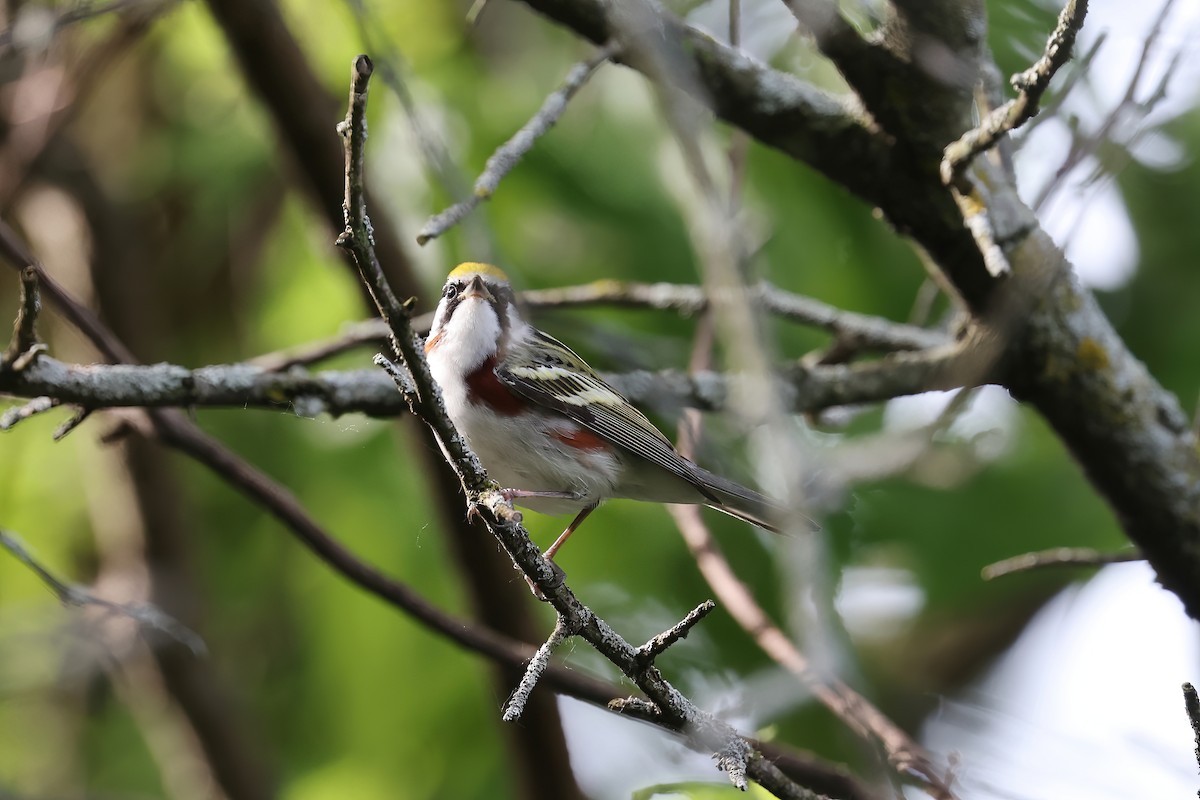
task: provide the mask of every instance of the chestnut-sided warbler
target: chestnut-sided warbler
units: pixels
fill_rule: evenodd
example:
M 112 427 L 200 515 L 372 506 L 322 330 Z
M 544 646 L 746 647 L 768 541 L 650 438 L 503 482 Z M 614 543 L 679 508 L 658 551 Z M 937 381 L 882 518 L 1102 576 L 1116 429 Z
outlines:
M 546 553 L 549 559 L 592 510 L 605 499 L 620 498 L 675 504 L 703 504 L 774 532 L 783 510 L 761 494 L 708 472 L 678 453 L 667 438 L 639 411 L 598 376 L 576 353 L 522 319 L 506 274 L 493 265 L 467 262 L 449 272 L 425 347 L 432 374 L 440 386 L 449 415 L 495 481 L 506 488 L 505 496 L 531 509 L 550 514 L 577 512 L 577 516 Z

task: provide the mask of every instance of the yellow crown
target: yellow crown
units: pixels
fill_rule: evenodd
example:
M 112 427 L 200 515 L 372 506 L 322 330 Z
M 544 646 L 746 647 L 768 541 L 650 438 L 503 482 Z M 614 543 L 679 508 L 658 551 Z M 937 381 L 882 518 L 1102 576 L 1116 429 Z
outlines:
M 475 262 L 466 262 L 460 264 L 451 271 L 447 277 L 447 280 L 472 274 L 482 274 L 506 283 L 510 282 L 507 276 L 500 268 L 490 264 Z

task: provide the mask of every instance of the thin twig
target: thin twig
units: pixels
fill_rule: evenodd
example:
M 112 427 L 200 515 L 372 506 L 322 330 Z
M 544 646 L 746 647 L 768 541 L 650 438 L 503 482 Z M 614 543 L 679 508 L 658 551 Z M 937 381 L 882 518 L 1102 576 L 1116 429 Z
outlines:
M 458 433 L 447 415 L 441 395 L 424 356 L 422 344 L 411 326 L 412 303 L 400 303 L 392 291 L 377 258 L 365 203 L 364 164 L 366 133 L 365 113 L 369 81 L 374 65 L 366 55 L 355 58 L 347 117 L 337 128 L 344 141 L 346 173 L 344 206 L 346 227 L 336 243 L 349 254 L 357 267 L 362 281 L 388 328 L 392 347 L 413 379 L 415 390 L 408 398 L 415 412 L 428 424 L 451 457 L 451 463 L 468 492 L 476 492 L 489 487 L 485 472 L 477 457 Z
M 129 618 L 144 627 L 158 631 L 185 646 L 197 657 L 207 656 L 207 648 L 202 638 L 184 625 L 152 604 L 121 604 L 97 596 L 80 586 L 68 583 L 58 578 L 47 568 L 38 561 L 16 535 L 0 528 L 0 545 L 34 573 L 39 579 L 64 605 L 77 607 L 96 606 Z
M 521 681 L 506 703 L 501 718 L 506 722 L 516 722 L 521 716 L 532 692 L 548 666 L 552 655 L 572 633 L 566 620 L 560 615 L 550 636 L 529 661 Z
M 1074 58 L 1074 62 L 1058 89 L 1050 99 L 1042 105 L 1037 115 L 1025 123 L 1021 129 L 1022 141 L 1026 138 L 1046 120 L 1054 119 L 1059 109 L 1081 80 L 1087 75 L 1100 50 L 1106 42 L 1109 33 L 1106 29 L 1098 32 L 1086 51 Z
M 73 415 L 63 422 L 55 431 L 52 435 L 53 441 L 60 441 L 72 432 L 80 425 L 91 415 L 93 410 L 89 408 L 78 408 Z
M 363 347 L 380 347 L 387 341 L 388 332 L 385 324 L 379 317 L 348 324 L 343 331 L 335 337 L 256 356 L 244 363 L 269 371 L 281 372 L 297 367 L 308 366 Z M 427 331 L 432 322 L 432 312 L 413 319 L 413 326 L 418 332 Z
M 0 359 L 0 368 L 5 366 L 18 370 L 23 369 L 28 364 L 25 360 L 20 366 L 16 363 L 33 350 L 38 343 L 36 328 L 37 317 L 41 309 L 37 270 L 32 266 L 26 266 L 21 272 L 21 299 L 13 329 L 13 335 L 8 348 Z
M 1200 765 L 1200 699 L 1194 686 L 1189 682 L 1185 682 L 1182 687 L 1185 703 L 1185 710 L 1193 731 L 1195 746 L 1195 756 L 1199 767 Z M 1196 797 L 1200 798 L 1199 790 Z
M 1090 548 L 1078 548 L 1062 547 L 1027 553 L 1005 559 L 982 568 L 982 576 L 985 581 L 1013 574 L 1051 567 L 1093 567 L 1144 560 L 1145 556 L 1136 548 L 1112 552 L 1105 552 Z
M 706 600 L 690 612 L 679 622 L 667 630 L 657 635 L 638 648 L 638 658 L 646 665 L 652 664 L 656 659 L 660 655 L 673 645 L 687 636 L 691 629 L 717 608 L 717 604 L 711 600 Z
M 1126 112 L 1133 109 L 1145 117 L 1165 95 L 1167 83 L 1184 51 L 1182 46 L 1176 52 L 1157 86 L 1143 102 L 1136 101 L 1142 78 L 1166 21 L 1176 0 L 1165 0 L 1151 28 L 1142 44 L 1141 52 L 1121 99 L 1111 110 L 1097 130 L 1091 135 L 1074 137 L 1070 151 L 1050 179 L 1038 192 L 1031 205 L 1035 212 L 1040 211 L 1048 200 L 1063 183 L 1063 179 L 1102 144 L 1109 141 L 1114 131 Z
M 725 609 L 769 657 L 798 679 L 813 692 L 814 696 L 852 730 L 882 747 L 894 769 L 918 780 L 936 797 L 953 797 L 927 752 L 876 707 L 846 684 L 835 678 L 824 678 L 814 672 L 805 656 L 759 605 L 748 588 L 735 574 L 705 524 L 698 509 L 691 506 L 667 506 L 699 568 Z
M 61 403 L 58 399 L 50 396 L 40 395 L 19 406 L 8 410 L 0 415 L 0 431 L 9 431 L 19 423 L 36 415 L 57 407 Z
M 549 131 L 565 112 L 568 103 L 599 67 L 613 57 L 618 48 L 611 44 L 601 48 L 591 58 L 572 67 L 562 85 L 548 96 L 539 110 L 517 133 L 495 151 L 485 164 L 485 169 L 475 182 L 472 196 L 451 206 L 428 220 L 417 235 L 417 242 L 420 246 L 443 234 L 466 217 L 482 201 L 490 199 L 498 187 L 500 182 L 525 156 L 539 139 Z
M 994 146 L 1000 137 L 1019 127 L 1038 113 L 1040 100 L 1057 71 L 1070 59 L 1076 36 L 1086 17 L 1089 0 L 1067 0 L 1040 58 L 1029 69 L 1012 77 L 1012 83 L 1019 95 L 988 114 L 980 124 L 946 147 L 941 167 L 943 182 L 949 185 L 959 182 L 974 157 Z
M 814 326 L 856 341 L 862 349 L 875 351 L 922 350 L 946 344 L 951 340 L 944 333 L 841 309 L 812 298 L 788 292 L 766 281 L 747 288 L 748 299 L 773 315 L 791 321 Z M 532 308 L 581 307 L 597 305 L 641 307 L 672 311 L 685 315 L 694 315 L 709 308 L 711 302 L 722 302 L 725 296 L 710 296 L 702 286 L 683 284 L 600 281 L 579 286 L 525 292 L 521 296 L 523 303 Z

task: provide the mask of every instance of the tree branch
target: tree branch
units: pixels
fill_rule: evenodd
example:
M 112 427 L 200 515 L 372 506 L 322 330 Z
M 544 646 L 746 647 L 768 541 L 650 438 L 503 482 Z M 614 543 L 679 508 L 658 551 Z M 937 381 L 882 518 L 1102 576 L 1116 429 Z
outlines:
M 536 685 L 548 668 L 552 654 L 563 644 L 566 639 L 575 634 L 568 626 L 567 621 L 560 615 L 550 636 L 529 660 L 524 674 L 519 684 L 505 704 L 501 718 L 506 722 L 514 722 L 520 719 L 531 694 Z
M 1097 567 L 1111 564 L 1145 560 L 1144 556 L 1136 549 L 1113 552 L 1104 552 L 1091 548 L 1078 548 L 1060 547 L 1011 557 L 984 567 L 981 574 L 984 580 L 991 580 L 1008 575 L 1050 567 Z
M 21 371 L 36 357 L 38 343 L 36 323 L 41 307 L 38 285 L 38 271 L 30 265 L 21 270 L 21 301 L 13 327 L 13 334 L 9 347 L 0 357 L 0 371 Z
M 750 299 L 765 311 L 783 319 L 824 329 L 841 339 L 853 341 L 860 349 L 881 351 L 920 350 L 947 344 L 951 339 L 944 333 L 841 309 L 811 298 L 782 290 L 767 281 L 749 288 Z M 580 286 L 522 292 L 520 298 L 525 305 L 535 309 L 608 305 L 670 310 L 686 316 L 696 315 L 708 309 L 713 299 L 702 286 L 664 283 L 647 284 L 606 280 Z
M 308 372 L 297 367 L 282 373 L 247 364 L 215 365 L 192 369 L 170 364 L 140 365 L 72 365 L 44 355 L 22 372 L 0 372 L 0 394 L 26 398 L 51 397 L 55 404 L 72 404 L 87 410 L 127 407 L 291 408 L 298 416 L 313 417 L 325 412 L 334 416 L 355 413 L 387 418 L 405 413 L 409 407 L 388 378 L 374 370 Z M 985 361 L 965 348 L 953 344 L 928 351 L 895 353 L 879 360 L 850 364 L 795 364 L 781 369 L 778 380 L 785 407 L 793 413 L 810 413 L 836 406 L 866 404 L 927 391 L 977 385 L 990 380 Z M 690 407 L 709 412 L 725 410 L 730 379 L 721 373 L 666 370 L 607 373 L 602 376 L 633 402 L 667 410 Z
M 395 303 L 373 253 L 362 193 L 362 147 L 365 141 L 365 106 L 372 67 L 369 59 L 362 55 L 354 62 L 347 119 L 341 125 L 346 155 L 346 231 L 338 240 L 352 255 L 362 278 L 391 329 L 397 355 L 403 358 L 415 388 L 412 407 L 432 429 L 463 482 L 470 505 L 520 569 L 558 613 L 566 629 L 577 633 L 632 680 L 662 715 L 663 724 L 680 733 L 691 748 L 717 753 L 718 767 L 726 771 L 734 785 L 744 788 L 749 777 L 781 797 L 814 797 L 752 749 L 748 742 L 729 726 L 697 708 L 661 676 L 657 668 L 639 664 L 638 651 L 578 600 L 533 544 L 520 522 L 520 517 L 483 470 L 477 458 L 449 419 L 417 338 L 412 330 L 407 310 Z
M 1195 746 L 1194 751 L 1198 766 L 1200 764 L 1200 696 L 1193 685 L 1189 682 L 1185 682 L 1182 687 L 1185 703 L 1185 710 L 1193 731 Z M 1200 798 L 1200 791 L 1196 794 Z
M 498 187 L 500 182 L 556 123 L 565 111 L 569 101 L 596 71 L 616 53 L 616 47 L 606 45 L 590 58 L 575 65 L 568 74 L 562 85 L 548 96 L 539 110 L 521 129 L 495 151 L 485 164 L 485 169 L 476 180 L 471 197 L 455 204 L 430 218 L 417 234 L 417 244 L 422 245 L 440 236 L 464 219 L 482 201 L 490 199 Z
M 147 603 L 130 604 L 120 603 L 105 599 L 82 587 L 62 580 L 36 559 L 25 545 L 11 532 L 0 529 L 0 547 L 7 551 L 28 568 L 58 599 L 64 606 L 95 606 L 131 619 L 143 628 L 160 632 L 186 647 L 196 658 L 207 655 L 207 647 L 200 636 L 153 604 Z
M 1038 113 L 1040 100 L 1057 71 L 1070 60 L 1076 36 L 1084 21 L 1088 7 L 1088 0 L 1068 0 L 1059 16 L 1058 23 L 1048 40 L 1042 56 L 1033 66 L 1012 78 L 1012 84 L 1018 91 L 1018 96 L 990 112 L 979 125 L 966 133 L 946 148 L 942 164 L 942 179 L 948 185 L 959 180 L 975 156 L 993 147 L 1000 137 L 1019 127 Z
M 343 152 L 336 139 L 330 135 L 330 123 L 341 114 L 338 101 L 325 88 L 287 24 L 276 0 L 206 0 L 247 82 L 263 104 L 312 204 L 332 231 L 342 231 Z M 472 551 L 479 531 L 461 518 L 457 481 L 427 443 L 416 448 L 415 456 L 423 462 L 429 490 L 447 530 L 447 544 L 463 577 L 462 581 L 476 615 L 515 637 L 528 636 L 534 625 L 518 591 L 506 582 L 507 563 Z M 570 800 L 581 796 L 567 763 L 566 745 L 555 705 L 535 698 L 526 717 L 526 724 L 506 740 L 513 748 L 512 768 L 519 784 L 515 791 L 536 800 Z M 390 282 L 402 299 L 422 293 L 423 285 L 401 241 L 397 220 L 393 219 L 373 230 L 374 245 Z M 507 677 L 497 675 L 497 685 L 507 686 Z M 354 276 L 353 266 L 346 275 Z

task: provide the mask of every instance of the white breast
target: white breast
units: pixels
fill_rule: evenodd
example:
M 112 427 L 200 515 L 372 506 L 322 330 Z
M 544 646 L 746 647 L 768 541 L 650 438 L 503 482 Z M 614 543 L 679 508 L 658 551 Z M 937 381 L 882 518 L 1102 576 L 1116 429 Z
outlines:
M 610 452 L 572 448 L 554 434 L 569 434 L 580 428 L 576 423 L 552 411 L 531 407 L 530 412 L 513 415 L 497 412 L 485 405 L 471 402 L 465 378 L 479 368 L 493 352 L 501 330 L 492 310 L 483 300 L 465 299 L 438 335 L 437 345 L 428 353 L 431 372 L 441 388 L 447 412 L 481 460 L 491 478 L 505 488 L 575 494 L 571 499 L 543 498 L 520 498 L 514 502 L 542 513 L 559 514 L 572 512 L 614 496 L 621 471 L 620 459 Z M 517 319 L 508 334 L 513 338 L 525 336 L 529 327 Z

